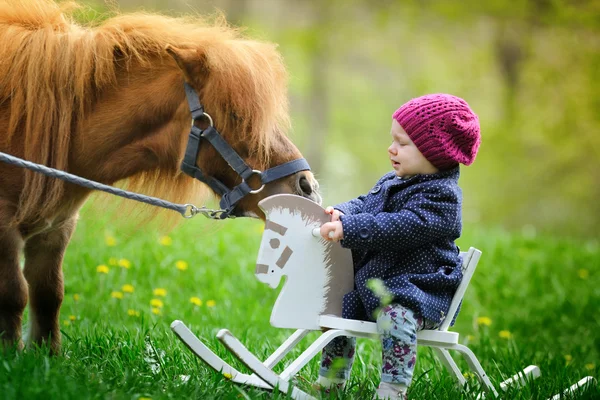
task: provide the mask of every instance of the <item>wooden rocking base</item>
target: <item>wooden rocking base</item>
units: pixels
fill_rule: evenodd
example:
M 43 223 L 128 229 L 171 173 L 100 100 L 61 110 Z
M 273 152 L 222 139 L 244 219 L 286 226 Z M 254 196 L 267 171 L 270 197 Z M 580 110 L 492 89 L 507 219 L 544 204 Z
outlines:
M 170 327 L 184 344 L 205 363 L 233 382 L 268 390 L 278 390 L 285 394 L 290 393 L 291 399 L 304 400 L 316 399 L 292 384 L 292 378 L 334 338 L 340 336 L 348 336 L 372 338 L 371 325 L 363 326 L 363 331 L 339 329 L 331 329 L 323 333 L 295 360 L 280 374 L 274 372 L 273 367 L 278 363 L 311 331 L 302 329 L 296 331 L 263 363 L 241 343 L 232 333 L 225 329 L 218 332 L 217 337 L 229 350 L 234 355 L 254 373 L 244 374 L 233 367 L 218 356 L 190 331 L 182 321 L 175 320 Z M 455 350 L 463 355 L 470 368 L 475 374 L 488 394 L 499 397 L 498 392 L 492 384 L 472 351 L 465 346 L 455 343 L 442 344 L 439 336 L 434 343 L 419 335 L 418 344 L 432 347 L 442 363 L 461 386 L 467 382 L 447 350 Z M 500 389 L 504 391 L 511 387 L 523 387 L 531 380 L 540 377 L 540 370 L 537 366 L 531 365 L 500 384 Z M 573 393 L 596 382 L 593 377 L 587 376 L 561 393 L 547 400 L 557 400 L 563 396 Z M 353 323 L 353 321 L 334 321 L 335 317 L 327 317 L 329 324 L 342 325 L 346 322 Z M 487 398 L 484 391 L 476 398 L 481 399 Z

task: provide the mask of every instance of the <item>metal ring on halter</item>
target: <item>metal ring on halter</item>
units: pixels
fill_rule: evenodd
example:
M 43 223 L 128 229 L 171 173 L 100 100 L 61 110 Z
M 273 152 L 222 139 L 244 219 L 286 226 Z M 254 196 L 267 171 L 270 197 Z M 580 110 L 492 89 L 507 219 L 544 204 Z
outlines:
M 207 117 L 209 121 L 210 126 L 213 127 L 214 127 L 213 119 L 212 118 L 208 113 L 204 112 L 203 115 Z M 194 123 L 195 121 L 192 117 L 191 126 L 194 126 Z
M 256 194 L 260 192 L 264 189 L 265 185 L 264 182 L 259 188 L 255 190 L 252 190 L 248 193 L 252 194 Z M 255 175 L 253 174 L 258 174 L 260 179 L 261 177 L 262 179 L 262 172 L 258 170 L 253 170 L 250 172 L 252 172 L 250 176 Z M 261 182 L 262 182 L 262 180 L 261 178 Z M 246 181 L 244 180 L 243 180 L 244 182 Z

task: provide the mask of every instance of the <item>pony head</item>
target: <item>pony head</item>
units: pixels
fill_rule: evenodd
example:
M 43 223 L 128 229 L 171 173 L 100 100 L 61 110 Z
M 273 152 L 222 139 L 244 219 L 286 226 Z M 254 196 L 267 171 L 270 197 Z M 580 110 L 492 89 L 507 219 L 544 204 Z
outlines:
M 289 126 L 287 87 L 287 71 L 274 44 L 240 38 L 237 31 L 230 30 L 225 33 L 226 40 L 213 41 L 199 36 L 197 45 L 187 48 L 167 46 L 166 50 L 176 62 L 183 74 L 184 78 L 197 92 L 206 111 L 212 118 L 215 127 L 243 159 L 255 170 L 264 170 L 303 157 L 298 149 L 286 136 Z M 257 216 L 264 219 L 264 215 L 258 206 L 259 201 L 274 194 L 286 193 L 299 195 L 320 203 L 321 198 L 318 192 L 318 184 L 311 171 L 300 171 L 295 174 L 267 184 L 261 192 L 243 198 L 237 206 L 234 215 L 243 216 Z M 206 176 L 217 178 L 231 188 L 240 183 L 240 178 L 214 150 L 210 145 L 202 145 L 198 155 L 197 164 Z M 248 183 L 254 190 L 261 186 L 259 177 L 253 174 Z

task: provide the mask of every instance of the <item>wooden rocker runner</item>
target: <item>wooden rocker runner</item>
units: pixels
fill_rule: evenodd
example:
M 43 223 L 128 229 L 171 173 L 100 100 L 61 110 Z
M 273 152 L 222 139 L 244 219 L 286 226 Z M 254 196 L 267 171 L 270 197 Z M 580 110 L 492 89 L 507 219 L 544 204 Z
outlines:
M 341 318 L 343 295 L 353 288 L 352 260 L 350 251 L 341 247 L 338 243 L 324 241 L 318 234 L 318 228 L 330 218 L 319 205 L 302 197 L 291 195 L 275 195 L 261 201 L 259 205 L 265 213 L 267 219 L 256 266 L 256 278 L 276 289 L 282 277 L 287 277 L 272 310 L 270 322 L 274 327 L 298 329 L 268 358 L 262 362 L 251 352 L 228 330 L 223 329 L 216 334 L 219 340 L 254 373 L 248 374 L 240 372 L 215 354 L 187 328 L 183 322 L 175 320 L 170 327 L 185 344 L 189 348 L 208 365 L 236 383 L 289 393 L 293 399 L 311 399 L 315 398 L 293 385 L 292 378 L 333 339 L 339 336 L 349 336 L 365 338 L 378 338 L 376 323 Z M 448 331 L 452 318 L 457 310 L 482 253 L 473 247 L 467 252 L 461 253 L 463 261 L 463 279 L 454 296 L 446 319 L 438 330 L 423 330 L 418 333 L 418 345 L 431 347 L 458 384 L 462 386 L 467 382 L 448 350 L 455 350 L 461 354 L 488 394 L 498 397 L 498 391 L 491 382 L 475 355 L 469 348 L 459 343 L 459 333 Z M 272 370 L 310 331 L 319 331 L 327 329 L 297 358 L 290 363 L 280 375 Z M 500 390 L 505 390 L 510 386 L 523 387 L 529 380 L 541 376 L 538 366 L 531 365 L 500 384 Z M 479 397 L 486 397 L 484 392 Z

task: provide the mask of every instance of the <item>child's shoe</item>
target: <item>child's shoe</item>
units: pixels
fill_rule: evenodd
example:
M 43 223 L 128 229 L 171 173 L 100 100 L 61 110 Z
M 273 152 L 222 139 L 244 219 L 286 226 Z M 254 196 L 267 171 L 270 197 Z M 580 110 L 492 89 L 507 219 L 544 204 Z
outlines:
M 406 385 L 393 383 L 381 382 L 375 394 L 374 400 L 380 399 L 381 400 L 407 400 L 407 391 L 408 387 Z

